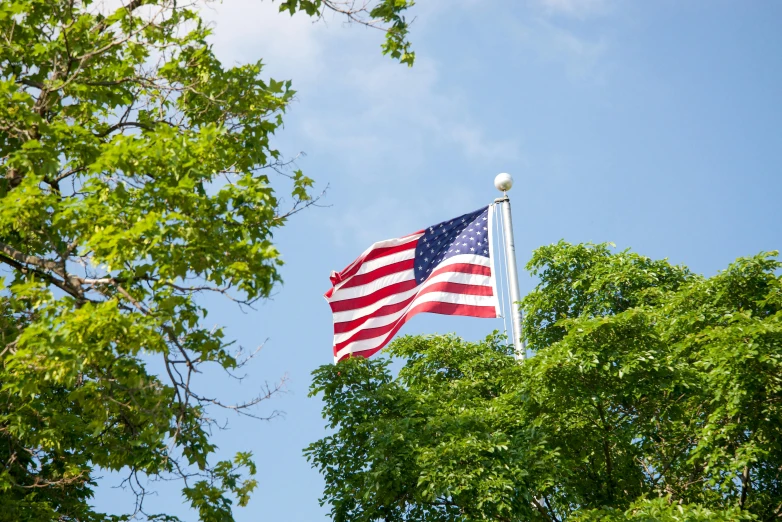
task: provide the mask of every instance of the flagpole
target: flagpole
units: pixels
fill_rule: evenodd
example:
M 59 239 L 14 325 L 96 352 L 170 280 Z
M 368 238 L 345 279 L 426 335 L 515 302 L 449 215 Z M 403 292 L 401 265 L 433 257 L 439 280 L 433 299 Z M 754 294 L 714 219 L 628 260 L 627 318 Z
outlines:
M 507 172 L 496 175 L 494 182 L 496 188 L 503 192 L 503 197 L 495 199 L 495 203 L 502 205 L 503 219 L 503 228 L 506 256 L 509 290 L 511 302 L 510 312 L 512 321 L 512 328 L 515 356 L 517 360 L 524 360 L 526 356 L 526 345 L 521 341 L 522 312 L 516 305 L 521 299 L 519 290 L 517 269 L 510 202 L 507 192 L 513 186 L 513 179 Z

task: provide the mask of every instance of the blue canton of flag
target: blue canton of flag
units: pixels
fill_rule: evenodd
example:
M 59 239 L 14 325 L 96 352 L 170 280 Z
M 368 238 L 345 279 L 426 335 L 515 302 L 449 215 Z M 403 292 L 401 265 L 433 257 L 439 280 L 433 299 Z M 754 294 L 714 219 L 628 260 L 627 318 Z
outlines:
M 427 278 L 433 268 L 444 261 L 455 256 L 466 254 L 481 256 L 489 258 L 489 233 L 488 222 L 489 206 L 456 219 L 443 222 L 428 228 L 420 239 L 416 248 L 415 280 L 421 283 Z

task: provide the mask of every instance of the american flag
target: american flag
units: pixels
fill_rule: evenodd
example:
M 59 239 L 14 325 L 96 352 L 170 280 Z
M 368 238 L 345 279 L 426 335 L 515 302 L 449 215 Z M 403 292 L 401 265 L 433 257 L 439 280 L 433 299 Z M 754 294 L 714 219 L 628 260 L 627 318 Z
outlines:
M 491 318 L 499 317 L 499 307 L 491 259 L 491 205 L 454 219 L 443 222 L 404 237 L 377 242 L 367 249 L 361 256 L 339 273 L 333 272 L 331 276 L 332 287 L 325 295 L 333 313 L 334 331 L 333 348 L 335 363 L 349 356 L 368 357 L 383 348 L 406 322 L 415 315 L 422 312 Z

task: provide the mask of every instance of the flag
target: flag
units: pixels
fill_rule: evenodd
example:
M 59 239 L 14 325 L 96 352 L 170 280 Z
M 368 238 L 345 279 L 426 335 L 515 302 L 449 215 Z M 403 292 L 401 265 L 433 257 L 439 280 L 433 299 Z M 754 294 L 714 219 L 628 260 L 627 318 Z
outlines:
M 377 242 L 367 249 L 361 256 L 339 273 L 332 272 L 331 281 L 333 286 L 325 295 L 333 313 L 334 333 L 333 348 L 335 363 L 349 356 L 368 357 L 383 348 L 406 322 L 415 315 L 422 312 L 491 318 L 499 317 L 499 306 L 492 268 L 491 225 L 490 205 L 473 212 L 400 238 Z

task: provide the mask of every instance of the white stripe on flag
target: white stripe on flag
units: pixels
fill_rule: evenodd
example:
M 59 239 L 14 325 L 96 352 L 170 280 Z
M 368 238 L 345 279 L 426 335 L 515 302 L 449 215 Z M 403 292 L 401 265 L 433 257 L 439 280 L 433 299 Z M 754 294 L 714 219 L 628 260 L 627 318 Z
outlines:
M 400 272 L 383 277 L 364 285 L 346 288 L 342 288 L 343 283 L 337 286 L 331 296 L 327 301 L 332 302 L 355 298 L 369 295 L 383 287 L 396 283 L 413 279 L 415 270 L 411 270 Z M 448 259 L 437 265 L 436 270 L 456 264 L 470 264 L 482 266 L 491 266 L 490 260 L 485 257 L 471 254 L 461 254 Z M 350 281 L 351 277 L 344 282 Z
M 407 291 L 394 294 L 365 307 L 352 310 L 337 312 L 333 312 L 333 321 L 335 324 L 349 321 L 363 317 L 371 314 L 378 310 L 384 306 L 399 303 L 409 298 L 418 292 L 418 288 L 414 288 Z
M 385 248 L 402 245 L 418 239 L 425 234 L 423 232 L 419 233 L 415 233 L 401 238 L 397 238 L 376 242 L 364 251 L 358 258 L 345 268 L 342 272 L 346 272 L 353 268 L 356 265 L 362 263 L 365 258 L 374 250 L 381 248 Z
M 398 262 L 414 258 L 415 254 L 415 247 L 404 251 L 370 260 L 364 263 L 358 271 L 352 276 L 345 281 L 349 281 L 353 277 L 367 273 L 379 268 Z
M 426 289 L 437 283 L 444 282 L 448 282 L 476 286 L 483 286 L 491 288 L 492 278 L 481 274 L 469 274 L 457 272 L 446 272 L 436 275 L 415 289 L 417 294 L 421 294 Z M 344 341 L 359 330 L 381 326 L 388 324 L 393 321 L 393 318 L 403 315 L 404 310 L 388 315 L 374 317 L 368 320 L 354 329 L 348 332 L 337 334 L 334 337 L 334 344 Z M 440 293 L 436 292 L 431 292 L 419 296 L 410 303 L 412 305 L 417 302 L 426 302 L 427 300 L 420 301 L 426 296 Z M 367 314 L 359 314 L 361 315 L 349 316 L 348 321 L 363 317 Z M 493 306 L 492 302 L 481 306 Z M 485 298 L 492 299 L 490 295 Z
M 407 312 L 418 304 L 422 304 L 428 302 L 441 302 L 445 303 L 467 305 L 471 306 L 494 307 L 493 297 L 489 296 L 479 296 L 460 294 L 433 292 L 421 296 L 413 301 L 405 312 Z M 339 350 L 335 356 L 335 360 L 338 360 L 345 355 L 351 353 L 356 353 L 374 348 L 384 340 L 392 335 L 391 333 L 386 333 L 373 338 L 356 341 Z
M 338 289 L 329 299 L 329 302 L 336 302 L 367 296 L 380 289 L 394 284 L 414 279 L 414 269 L 409 269 L 382 277 L 364 285 L 354 287 Z

